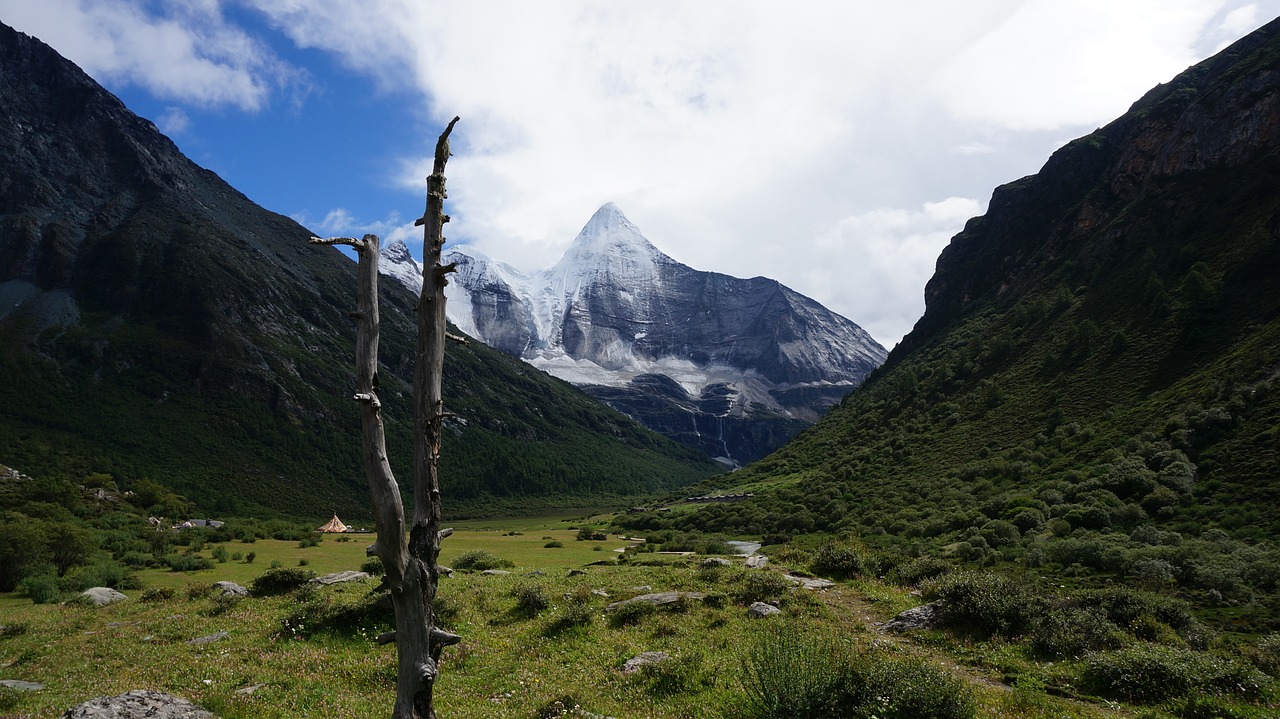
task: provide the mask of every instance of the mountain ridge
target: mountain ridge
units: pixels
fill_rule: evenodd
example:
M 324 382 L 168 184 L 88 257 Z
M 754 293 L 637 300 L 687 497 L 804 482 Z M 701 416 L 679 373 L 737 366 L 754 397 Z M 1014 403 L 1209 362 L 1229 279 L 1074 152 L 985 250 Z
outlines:
M 194 164 L 155 128 L 42 42 L 0 26 L 0 98 L 10 110 L 0 122 L 0 200 L 0 376 L 24 379 L 0 384 L 0 446 L 6 464 L 34 473 L 75 478 L 91 472 L 113 473 L 123 486 L 149 477 L 185 494 L 205 510 L 327 514 L 340 506 L 359 517 L 368 502 L 359 462 L 352 392 L 354 263 L 335 249 L 308 246 L 311 233 L 289 218 L 260 208 L 209 171 Z M 492 500 L 517 494 L 535 498 L 617 495 L 688 483 L 716 470 L 707 462 L 566 386 L 484 346 L 450 348 L 445 368 L 446 402 L 456 415 L 443 454 L 443 482 L 453 510 L 481 511 Z M 383 401 L 395 467 L 409 468 L 409 381 L 412 369 L 415 297 L 394 282 L 381 283 Z
M 883 360 L 886 351 L 859 326 L 773 280 L 761 277 L 746 279 L 691 269 L 662 252 L 611 202 L 598 209 L 554 265 L 531 275 L 466 249 L 453 248 L 445 259 L 458 265 L 457 279 L 450 284 L 451 320 L 466 333 L 569 382 L 660 432 L 732 464 L 760 457 L 818 418 Z M 388 255 L 387 272 L 407 276 Z

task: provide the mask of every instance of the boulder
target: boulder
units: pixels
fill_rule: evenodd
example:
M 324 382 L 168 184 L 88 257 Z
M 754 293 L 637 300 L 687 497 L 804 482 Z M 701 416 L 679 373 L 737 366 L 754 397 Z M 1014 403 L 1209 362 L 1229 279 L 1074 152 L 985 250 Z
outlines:
M 706 597 L 706 593 L 675 591 L 670 591 L 641 595 L 630 599 L 614 602 L 606 606 L 606 611 L 613 611 L 626 604 L 645 603 L 657 606 L 674 603 L 683 600 L 701 600 Z
M 938 600 L 934 602 L 909 609 L 900 613 L 880 628 L 883 631 L 903 632 L 911 630 L 936 628 L 940 623 L 940 609 L 944 600 Z
M 644 652 L 626 661 L 621 672 L 625 674 L 631 674 L 641 670 L 643 667 L 656 664 L 667 661 L 671 659 L 670 655 L 665 652 Z
M 104 606 L 127 599 L 127 596 L 113 589 L 105 587 L 93 587 L 82 592 L 81 596 L 86 598 L 87 601 L 98 607 Z
M 203 645 L 212 643 L 227 639 L 230 637 L 229 633 L 224 630 L 211 635 L 209 635 L 193 639 L 188 641 L 187 644 L 192 645 Z
M 248 597 L 249 593 L 248 589 L 234 582 L 228 581 L 219 581 L 212 585 L 214 592 L 220 596 Z
M 179 697 L 159 692 L 147 690 L 134 690 L 114 697 L 98 697 L 85 702 L 69 710 L 62 715 L 62 719 L 218 719 L 215 715 Z
M 787 579 L 796 584 L 807 589 L 816 590 L 824 590 L 835 586 L 834 582 L 826 579 L 802 577 L 795 575 L 784 575 Z
M 370 574 L 359 571 L 348 570 L 346 571 L 329 574 L 311 579 L 311 584 L 330 585 L 349 582 L 364 581 L 370 578 Z
M 762 602 L 754 602 L 748 609 L 748 615 L 754 618 L 764 618 L 772 615 L 782 613 L 778 607 Z
M 504 576 L 512 574 L 509 571 L 493 569 L 485 570 L 479 573 L 483 575 L 496 576 Z
M 39 683 L 10 679 L 0 680 L 0 687 L 5 687 L 17 691 L 39 691 L 45 687 Z
M 757 569 L 761 569 L 767 566 L 768 562 L 768 558 L 764 555 L 757 554 L 751 556 L 746 559 L 745 566 L 748 568 Z

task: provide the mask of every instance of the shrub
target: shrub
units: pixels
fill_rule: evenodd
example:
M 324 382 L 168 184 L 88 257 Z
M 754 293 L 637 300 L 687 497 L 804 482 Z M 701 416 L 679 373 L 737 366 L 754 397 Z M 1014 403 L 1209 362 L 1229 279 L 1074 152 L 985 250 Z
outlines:
M 916 586 L 924 581 L 935 578 L 952 570 L 953 566 L 944 560 L 931 557 L 921 557 L 900 565 L 893 569 L 890 575 L 894 582 L 900 586 Z
M 655 605 L 645 602 L 630 602 L 619 606 L 609 614 L 609 625 L 615 628 L 637 624 L 647 617 L 655 613 L 657 609 Z
M 253 594 L 259 596 L 271 596 L 287 593 L 305 585 L 316 576 L 316 572 L 297 568 L 273 568 L 254 579 L 251 585 L 250 589 Z
M 243 553 L 238 551 L 231 553 L 230 558 L 233 561 L 241 561 L 243 558 Z
M 791 582 L 777 572 L 765 571 L 755 571 L 740 575 L 732 594 L 735 601 L 744 604 L 782 599 L 791 587 Z
M 252 564 L 256 558 L 256 552 L 250 551 L 245 555 L 244 560 L 246 564 Z
M 167 558 L 167 562 L 171 570 L 175 572 L 186 572 L 204 570 L 213 568 L 213 564 L 209 559 L 193 554 L 186 554 L 182 555 L 174 555 Z
M 544 636 L 553 637 L 576 628 L 589 626 L 594 621 L 594 611 L 586 604 L 570 603 L 565 605 L 564 609 L 551 619 L 544 627 L 542 632 Z
M 1280 634 L 1271 633 L 1259 640 L 1254 652 L 1253 662 L 1260 669 L 1273 677 L 1280 678 Z
M 220 563 L 226 563 L 229 558 L 229 551 L 225 545 L 218 545 L 211 552 L 213 559 Z
M 606 533 L 590 529 L 591 528 L 583 528 L 578 531 L 576 537 L 577 541 L 604 541 L 608 538 Z
M 385 574 L 385 568 L 380 556 L 374 555 L 367 558 L 360 566 L 360 571 L 364 572 L 372 576 L 381 576 Z
M 167 601 L 172 600 L 176 595 L 176 591 L 171 587 L 150 587 L 143 591 L 140 597 L 140 601 L 149 603 Z
M 563 543 L 557 540 L 553 540 L 544 544 L 544 548 L 563 548 Z
M 630 679 L 631 683 L 640 685 L 648 696 L 668 696 L 693 691 L 702 686 L 708 686 L 714 682 L 713 676 L 706 669 L 702 655 L 697 652 L 688 652 L 671 658 L 642 666 Z
M 549 607 L 551 603 L 546 591 L 542 586 L 534 584 L 520 584 L 511 590 L 511 596 L 515 598 L 516 602 L 513 612 L 519 615 L 529 617 L 535 616 Z
M 1088 656 L 1081 678 L 1087 688 L 1100 695 L 1140 703 L 1155 703 L 1197 692 L 1223 692 L 1251 700 L 1260 696 L 1267 678 L 1254 668 L 1216 656 L 1190 650 L 1150 645 L 1138 645 L 1116 651 L 1098 653 Z
M 188 600 L 197 600 L 205 598 L 211 595 L 213 591 L 212 585 L 205 583 L 189 584 L 186 587 L 186 595 Z
M 828 543 L 818 548 L 810 563 L 810 570 L 818 575 L 840 579 L 846 579 L 876 573 L 876 567 L 874 559 L 864 548 L 846 543 Z
M 848 717 L 863 719 L 968 719 L 976 715 L 975 705 L 966 684 L 940 668 L 924 661 L 879 654 L 860 655 L 848 644 L 840 644 L 790 632 L 766 634 L 749 651 L 744 664 L 743 679 L 746 698 L 743 714 L 754 719 L 841 719 Z
M 1033 592 L 1030 587 L 1012 578 L 993 572 L 962 571 L 945 575 L 927 587 L 926 595 L 933 599 L 944 599 L 940 615 L 944 624 L 955 629 L 972 632 L 982 635 L 999 635 L 1010 637 L 1022 635 L 1045 610 L 1045 600 Z
M 298 566 L 302 567 L 309 566 L 310 563 L 309 559 L 304 558 L 299 560 L 298 565 Z
M 456 569 L 480 571 L 513 567 L 514 563 L 508 560 L 500 558 L 485 550 L 475 550 L 463 554 L 455 559 L 452 566 Z
M 61 591 L 57 577 L 51 574 L 40 573 L 25 577 L 19 583 L 18 588 L 26 592 L 34 604 L 48 604 L 57 602 L 61 595 Z
M 84 568 L 75 574 L 63 579 L 63 589 L 69 591 L 82 591 L 91 587 L 100 586 L 122 589 L 139 588 L 139 583 L 128 568 L 111 560 L 100 560 L 92 565 Z
M 1050 611 L 1040 618 L 1031 631 L 1031 646 L 1036 655 L 1045 658 L 1077 658 L 1091 651 L 1118 647 L 1124 639 L 1118 628 L 1106 618 L 1106 613 L 1097 608 L 1085 609 L 1074 607 L 1060 607 Z

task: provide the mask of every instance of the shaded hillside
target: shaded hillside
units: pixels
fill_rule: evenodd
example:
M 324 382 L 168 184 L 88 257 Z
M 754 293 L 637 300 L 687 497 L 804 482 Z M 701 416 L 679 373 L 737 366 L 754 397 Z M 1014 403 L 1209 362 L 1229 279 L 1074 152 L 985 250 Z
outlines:
M 0 96 L 7 111 L 0 120 L 0 419 L 0 460 L 29 474 L 78 476 L 109 471 L 125 486 L 147 476 L 181 491 L 207 511 L 362 512 L 367 503 L 358 453 L 356 407 L 351 403 L 354 327 L 347 314 L 354 306 L 354 264 L 335 249 L 308 247 L 310 232 L 287 218 L 259 208 L 212 173 L 191 163 L 148 121 L 134 115 L 80 70 L 38 41 L 0 25 Z M 452 509 L 476 505 L 483 496 L 621 494 L 682 485 L 714 472 L 709 463 L 545 375 L 476 343 L 451 350 L 445 370 L 446 400 L 458 417 L 444 451 L 442 476 Z M 395 466 L 408 472 L 408 394 L 415 299 L 396 283 L 383 283 L 383 389 Z
M 864 387 L 785 448 L 740 472 L 711 482 L 698 491 L 737 487 L 756 491 L 755 500 L 707 508 L 673 525 L 745 532 L 855 531 L 874 543 L 933 549 L 962 559 L 1109 572 L 1132 579 L 1148 569 L 1178 584 L 1226 594 L 1274 590 L 1280 569 L 1274 545 L 1252 543 L 1280 536 L 1280 135 L 1280 20 L 1148 93 L 1122 118 L 1056 152 L 1039 173 L 996 189 L 987 215 L 973 219 L 943 252 L 926 291 L 927 312 Z M 1224 542 L 1216 565 L 1195 559 L 1196 539 Z M 639 517 L 631 521 L 661 525 L 664 519 Z

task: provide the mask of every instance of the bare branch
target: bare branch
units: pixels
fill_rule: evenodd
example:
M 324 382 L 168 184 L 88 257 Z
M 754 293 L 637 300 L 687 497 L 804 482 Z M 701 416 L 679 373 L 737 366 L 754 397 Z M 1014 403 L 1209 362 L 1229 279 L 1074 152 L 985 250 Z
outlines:
M 358 251 L 363 251 L 368 245 L 367 240 L 347 237 L 338 237 L 326 238 L 312 237 L 309 241 L 310 244 L 317 245 L 350 245 Z
M 465 337 L 446 332 L 445 337 L 450 341 L 454 342 L 458 344 L 465 345 L 469 346 L 469 340 Z

